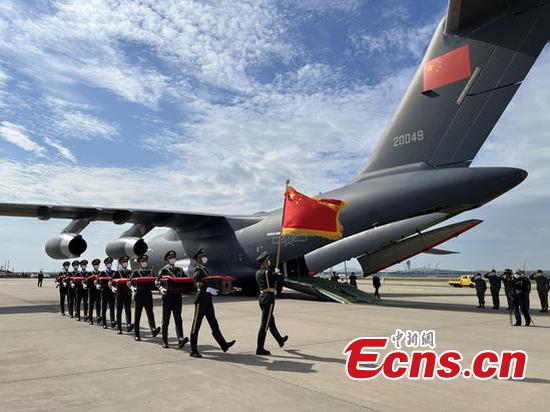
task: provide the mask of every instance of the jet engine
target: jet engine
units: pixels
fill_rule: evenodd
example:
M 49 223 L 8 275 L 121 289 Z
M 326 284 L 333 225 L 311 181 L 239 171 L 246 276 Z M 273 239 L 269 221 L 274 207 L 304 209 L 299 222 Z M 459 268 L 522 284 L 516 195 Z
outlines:
M 62 233 L 50 239 L 46 242 L 45 249 L 46 253 L 53 259 L 64 259 L 74 257 L 78 257 L 87 250 L 87 243 L 80 234 L 66 233 Z
M 105 249 L 107 256 L 116 259 L 124 255 L 126 255 L 130 257 L 137 256 L 147 253 L 148 249 L 148 245 L 142 238 L 132 237 L 121 237 L 112 242 L 108 243 Z

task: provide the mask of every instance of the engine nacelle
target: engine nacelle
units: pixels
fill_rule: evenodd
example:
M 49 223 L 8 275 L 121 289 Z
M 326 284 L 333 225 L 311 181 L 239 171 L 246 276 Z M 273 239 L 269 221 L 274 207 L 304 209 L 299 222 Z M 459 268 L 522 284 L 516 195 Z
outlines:
M 120 238 L 107 244 L 105 249 L 107 256 L 116 259 L 124 255 L 126 255 L 130 257 L 137 256 L 147 253 L 148 249 L 148 245 L 143 239 L 135 237 L 126 237 L 124 238 Z
M 87 243 L 80 234 L 62 233 L 51 239 L 46 242 L 45 249 L 46 253 L 53 259 L 65 259 L 73 257 L 78 257 L 86 251 L 87 247 Z

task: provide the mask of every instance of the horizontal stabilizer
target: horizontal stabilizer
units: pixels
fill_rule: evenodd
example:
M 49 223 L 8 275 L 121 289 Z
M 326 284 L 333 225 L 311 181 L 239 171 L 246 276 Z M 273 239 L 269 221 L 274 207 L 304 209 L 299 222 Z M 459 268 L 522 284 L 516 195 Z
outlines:
M 460 252 L 451 251 L 443 249 L 433 248 L 430 249 L 423 252 L 423 253 L 427 254 L 438 255 L 444 255 L 457 254 Z
M 467 231 L 481 223 L 481 220 L 469 220 L 446 226 L 413 236 L 373 252 L 365 254 L 357 259 L 361 265 L 364 275 L 375 273 L 425 251 L 432 249 L 436 246 L 449 240 Z

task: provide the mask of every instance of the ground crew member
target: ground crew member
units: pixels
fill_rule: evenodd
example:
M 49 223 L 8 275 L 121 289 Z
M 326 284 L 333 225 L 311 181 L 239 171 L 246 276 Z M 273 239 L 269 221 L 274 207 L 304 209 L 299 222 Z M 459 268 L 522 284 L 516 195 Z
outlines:
M 126 320 L 126 329 L 129 334 L 132 331 L 134 326 L 131 322 L 131 304 L 132 296 L 129 288 L 120 286 L 116 290 L 116 294 L 117 320 L 116 320 L 118 328 L 117 334 L 122 334 L 122 312 L 124 309 Z M 128 267 L 129 256 L 123 255 L 118 260 L 119 266 L 117 271 L 112 276 L 113 279 L 118 279 L 122 278 L 129 279 L 131 271 Z
M 42 270 L 40 270 L 38 274 L 38 282 L 37 287 L 42 287 L 44 275 Z
M 375 290 L 373 295 L 379 299 L 380 299 L 379 289 L 381 285 L 381 283 L 380 278 L 378 274 L 374 274 L 372 280 L 373 286 Z
M 159 287 L 162 297 L 162 332 L 163 348 L 168 348 L 168 328 L 171 314 L 173 314 L 176 332 L 178 339 L 178 347 L 181 348 L 189 341 L 189 338 L 183 336 L 182 308 L 182 296 L 180 292 Z M 164 267 L 161 268 L 157 275 L 157 282 L 159 282 L 162 277 L 166 275 L 177 277 L 186 277 L 183 269 L 175 266 L 176 258 L 176 251 L 170 250 L 165 254 L 164 259 L 167 263 Z
M 227 342 L 220 330 L 215 314 L 212 299 L 212 295 L 217 295 L 218 291 L 214 288 L 208 287 L 203 283 L 204 279 L 209 275 L 206 267 L 207 257 L 203 248 L 200 248 L 193 257 L 196 263 L 196 267 L 193 274 L 196 289 L 195 308 L 191 334 L 191 348 L 190 357 L 202 358 L 202 355 L 198 352 L 197 345 L 198 337 L 203 317 L 206 317 L 211 329 L 214 338 L 222 350 L 226 352 L 230 347 L 234 345 L 235 341 Z
M 134 324 L 135 341 L 141 341 L 140 334 L 140 321 L 142 310 L 144 308 L 147 315 L 149 327 L 151 331 L 152 336 L 156 337 L 161 330 L 161 327 L 156 327 L 153 309 L 153 301 L 152 292 L 149 290 L 142 290 L 134 289 Z M 154 277 L 153 271 L 147 268 L 148 256 L 145 254 L 138 257 L 137 260 L 139 267 L 130 277 L 130 279 L 141 277 Z
M 275 295 L 278 281 L 282 281 L 282 274 L 278 268 L 271 268 L 271 263 L 267 251 L 263 251 L 256 259 L 260 264 L 260 268 L 256 273 L 256 281 L 260 290 L 259 304 L 262 312 L 260 327 L 258 334 L 256 355 L 270 355 L 271 353 L 265 349 L 264 345 L 268 328 L 280 347 L 283 347 L 289 336 L 281 336 L 276 326 L 273 312 L 276 298 Z
M 486 282 L 485 281 L 482 277 L 480 273 L 476 273 L 473 278 L 478 299 L 478 304 L 477 308 L 479 308 L 484 309 L 485 303 L 485 292 L 487 288 Z
M 505 292 L 507 299 L 508 311 L 512 311 L 512 306 L 513 306 L 512 302 L 511 289 L 511 283 L 513 279 L 512 271 L 511 270 L 507 268 L 504 272 L 500 277 L 502 282 L 504 285 Z
M 331 277 L 331 281 L 332 281 L 336 283 L 340 282 L 339 281 L 339 276 L 336 271 L 333 271 Z
M 99 290 L 94 286 L 88 287 L 89 310 L 88 314 L 89 324 L 93 326 L 93 312 L 95 306 L 95 310 L 97 318 L 98 325 L 101 321 L 100 309 L 101 303 L 101 295 Z M 92 261 L 92 266 L 93 268 L 92 272 L 87 274 L 87 276 L 100 276 L 99 266 L 101 261 L 97 258 Z
M 492 297 L 493 305 L 493 309 L 498 310 L 500 306 L 499 294 L 501 287 L 501 279 L 493 268 L 493 270 L 483 276 L 489 280 L 490 290 Z
M 110 323 L 111 328 L 114 328 L 116 324 L 115 317 L 115 295 L 112 290 L 108 287 L 103 287 L 101 290 L 101 316 L 103 325 L 103 329 L 108 329 L 106 317 L 107 307 L 109 305 L 109 316 L 111 324 Z M 105 271 L 101 272 L 100 277 L 112 277 L 114 274 L 114 270 L 112 270 L 112 264 L 113 260 L 110 256 L 104 259 Z
M 521 320 L 520 309 L 523 314 L 525 319 L 525 326 L 530 326 L 531 322 L 531 318 L 529 312 L 529 294 L 531 290 L 531 283 L 529 279 L 523 275 L 519 269 L 514 270 L 513 279 L 511 282 L 511 292 L 514 315 L 515 315 L 516 322 L 513 326 L 521 326 Z
M 59 289 L 60 301 L 60 307 L 61 315 L 65 317 L 65 303 L 67 292 L 69 286 L 66 279 L 69 275 L 68 270 L 70 266 L 70 261 L 65 261 L 62 265 L 62 270 L 56 278 L 56 284 Z
M 76 285 L 71 281 L 67 283 L 67 300 L 69 313 L 69 317 L 73 319 L 75 306 L 76 296 Z M 79 260 L 74 260 L 71 265 L 73 270 L 69 275 L 71 277 L 79 276 L 78 268 L 79 266 Z
M 87 267 L 88 261 L 84 259 L 85 260 L 80 261 L 80 265 L 81 271 L 75 276 L 81 276 L 83 279 L 83 281 L 75 287 L 75 305 L 77 321 L 81 321 L 80 310 L 81 304 L 83 307 L 83 313 L 85 322 L 88 318 L 87 314 L 88 312 L 88 292 L 84 289 L 83 284 L 87 274 Z
M 349 277 L 349 283 L 351 287 L 356 288 L 357 288 L 357 277 L 353 271 Z
M 550 286 L 549 279 L 544 275 L 542 270 L 540 269 L 535 273 L 528 278 L 535 281 L 537 286 L 537 290 L 541 304 L 541 308 L 540 312 L 547 313 L 548 311 L 548 294 Z

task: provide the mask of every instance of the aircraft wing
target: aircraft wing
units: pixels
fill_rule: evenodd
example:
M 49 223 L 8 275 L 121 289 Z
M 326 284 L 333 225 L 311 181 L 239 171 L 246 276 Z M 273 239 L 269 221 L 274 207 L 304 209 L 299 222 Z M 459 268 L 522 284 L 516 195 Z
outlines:
M 245 227 L 261 220 L 261 216 L 228 216 L 213 214 L 194 213 L 177 211 L 133 209 L 127 208 L 111 208 L 37 204 L 0 203 L 0 216 L 29 217 L 35 217 L 41 220 L 48 220 L 52 218 L 94 221 L 105 221 L 117 224 L 129 223 L 161 227 L 177 227 L 183 231 L 194 231 L 208 226 L 225 225 L 229 224 L 233 229 Z
M 475 0 L 450 0 L 449 2 L 445 33 L 453 33 L 470 26 L 476 25 L 492 17 L 504 12 L 510 4 L 510 0 L 487 0 L 483 1 Z

